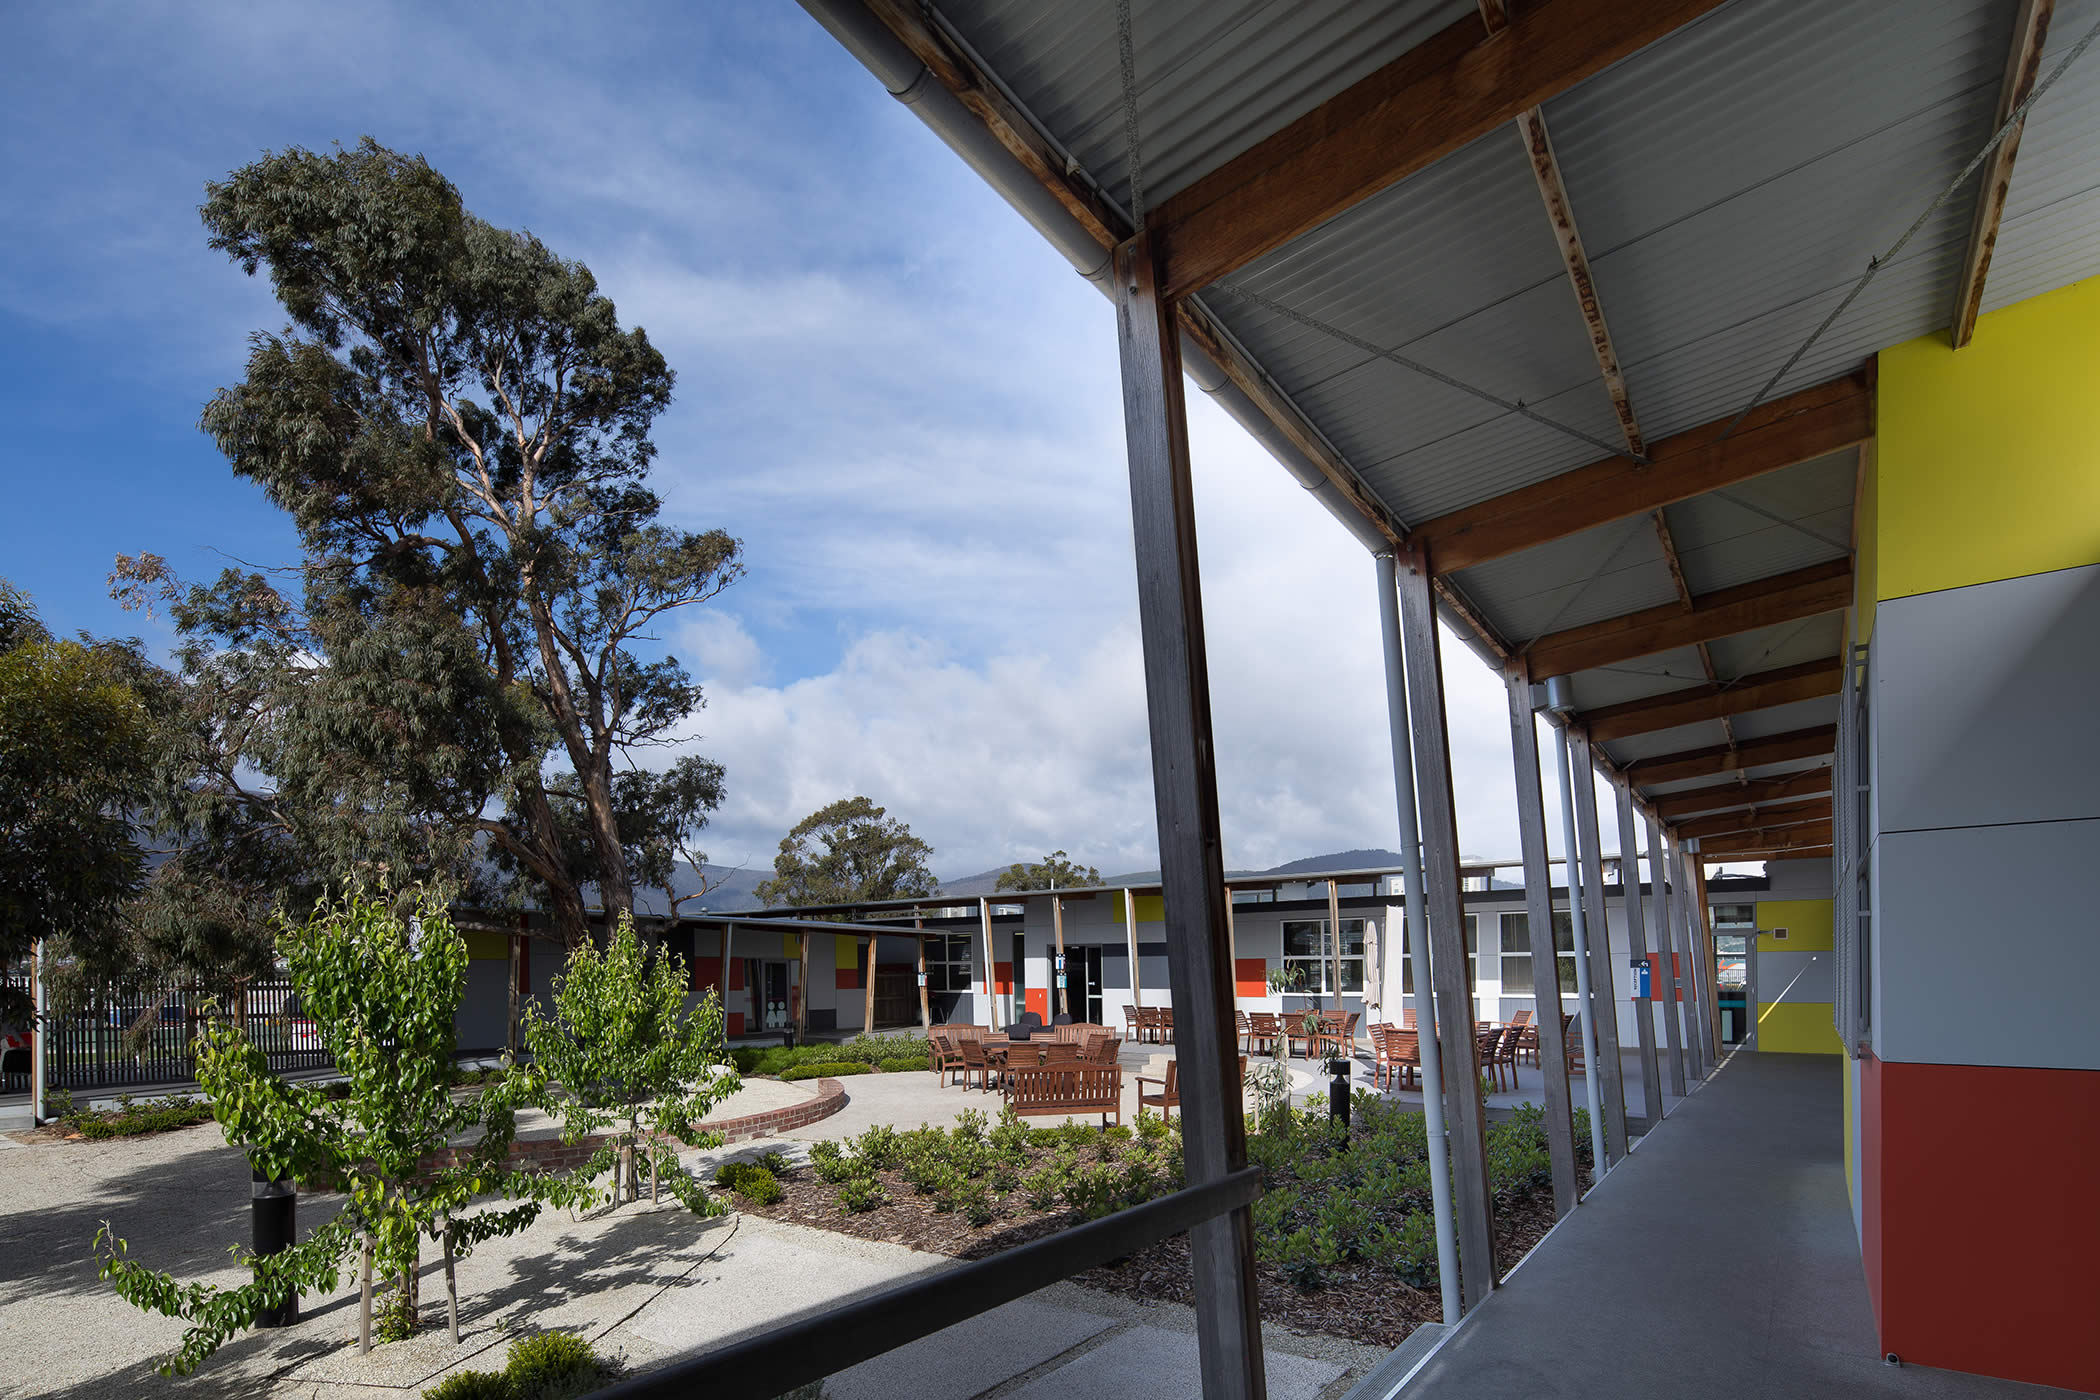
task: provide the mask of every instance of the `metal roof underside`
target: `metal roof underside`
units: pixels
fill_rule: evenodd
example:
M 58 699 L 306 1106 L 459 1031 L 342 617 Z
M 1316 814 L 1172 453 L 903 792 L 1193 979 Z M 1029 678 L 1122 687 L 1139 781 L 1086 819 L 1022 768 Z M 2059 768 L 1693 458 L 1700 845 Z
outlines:
M 1638 420 L 1649 443 L 1737 412 L 1988 139 L 2013 30 L 2016 0 L 1734 0 L 1546 103 L 1547 124 Z M 1403 524 L 1416 524 L 1608 457 L 1597 445 L 1423 377 L 1359 343 L 1416 360 L 1610 445 L 1621 439 L 1523 144 L 1506 125 L 1204 290 L 1201 300 Z M 1346 0 L 1131 0 L 1140 152 L 1148 202 L 1159 201 L 1477 9 L 1472 3 L 1356 4 Z M 1114 0 L 1047 6 L 1028 0 L 939 0 L 938 15 L 1113 203 L 1130 207 Z M 2100 273 L 2100 55 L 2074 66 L 2028 115 L 1984 302 L 1988 310 Z M 1849 450 L 1665 508 L 1687 586 L 1697 596 L 1849 555 L 1858 453 Z M 1508 644 L 1679 600 L 1660 539 L 1645 514 L 1465 569 L 1451 581 Z M 1975 204 L 1974 182 L 1948 202 L 1772 392 L 1781 395 L 1852 372 L 1878 350 L 1947 327 Z M 1841 620 L 1832 614 L 1710 642 L 1708 652 L 1721 680 L 1838 654 Z M 1577 703 L 1587 710 L 1703 683 L 1701 657 L 1686 648 L 1575 676 Z M 1617 763 L 1727 742 L 1713 721 L 1618 740 L 1604 747 Z M 1734 717 L 1736 741 L 1835 721 L 1834 698 Z M 2042 71 L 2100 19 L 2100 0 L 2059 0 Z M 1816 766 L 1812 759 L 1751 770 L 1760 776 Z

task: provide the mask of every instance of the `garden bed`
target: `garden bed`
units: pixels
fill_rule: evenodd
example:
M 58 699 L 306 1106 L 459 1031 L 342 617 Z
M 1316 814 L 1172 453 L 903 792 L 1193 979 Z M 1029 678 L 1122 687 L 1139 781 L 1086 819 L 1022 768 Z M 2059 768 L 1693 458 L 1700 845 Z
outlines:
M 1174 1189 L 1181 1183 L 1179 1129 L 1143 1118 L 1136 1129 L 1099 1129 L 1083 1124 L 1031 1129 L 1013 1119 L 966 1113 L 954 1130 L 877 1128 L 845 1144 L 818 1143 L 809 1165 L 790 1168 L 776 1156 L 765 1160 L 771 1172 L 732 1167 L 725 1182 L 741 1208 L 766 1217 L 964 1259 L 983 1258 Z M 1392 1104 L 1361 1095 L 1346 1147 L 1321 1113 L 1269 1114 L 1266 1130 L 1249 1135 L 1250 1160 L 1264 1168 L 1266 1192 L 1255 1208 L 1260 1306 L 1263 1319 L 1297 1329 L 1379 1346 L 1397 1346 L 1420 1323 L 1441 1317 L 1422 1119 Z M 1534 1109 L 1489 1129 L 1489 1165 L 1496 1192 L 1497 1255 L 1506 1271 L 1550 1229 L 1554 1216 L 1542 1121 Z M 1077 1278 L 1082 1284 L 1145 1300 L 1193 1302 L 1187 1236 L 1177 1236 Z

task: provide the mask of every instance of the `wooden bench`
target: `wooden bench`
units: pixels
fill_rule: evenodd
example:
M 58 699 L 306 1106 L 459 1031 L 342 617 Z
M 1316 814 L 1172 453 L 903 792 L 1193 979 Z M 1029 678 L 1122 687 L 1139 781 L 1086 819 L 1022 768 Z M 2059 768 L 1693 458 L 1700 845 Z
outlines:
M 1112 1118 L 1120 1125 L 1121 1066 L 1073 1063 L 1010 1067 L 1002 1079 L 1006 1106 L 1019 1116 L 1070 1116 L 1100 1112 L 1105 1127 Z

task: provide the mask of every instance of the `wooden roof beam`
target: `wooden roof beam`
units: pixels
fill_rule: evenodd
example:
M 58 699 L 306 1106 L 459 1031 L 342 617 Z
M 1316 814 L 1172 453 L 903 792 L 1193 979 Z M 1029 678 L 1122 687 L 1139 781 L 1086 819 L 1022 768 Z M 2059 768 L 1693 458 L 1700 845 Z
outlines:
M 1830 792 L 1832 787 L 1831 771 L 1826 767 L 1805 772 L 1750 780 L 1745 782 L 1729 781 L 1676 793 L 1647 797 L 1647 803 L 1660 820 L 1674 822 L 1702 813 L 1757 803 L 1768 803 L 1794 797 Z
M 1520 8 L 1507 27 L 1489 36 L 1472 16 L 1460 20 L 1162 202 L 1146 220 L 1161 250 L 1163 290 L 1170 297 L 1187 296 L 1218 280 L 1717 7 L 1719 0 L 1537 0 Z
M 1860 372 L 1794 393 L 1759 407 L 1729 439 L 1718 438 L 1728 421 L 1721 418 L 1654 443 L 1646 466 L 1615 456 L 1418 524 L 1409 537 L 1427 544 L 1438 573 L 1453 572 L 1855 446 L 1873 436 L 1873 402 L 1867 374 Z
M 1536 680 L 1594 668 L 1842 609 L 1852 602 L 1852 573 L 1850 559 L 1840 559 L 1695 597 L 1689 610 L 1675 602 L 1538 637 L 1522 649 Z
M 1978 317 L 2025 122 L 2013 128 L 1984 164 L 1949 332 L 1953 349 L 1969 344 Z M 2053 14 L 2054 0 L 2021 0 L 2015 19 L 2013 34 L 1992 128 L 2003 125 L 2014 109 L 2029 96 L 2039 79 L 2043 51 Z
M 1833 837 L 1831 823 L 1827 820 L 1820 823 L 1752 831 L 1716 840 L 1701 839 L 1698 855 L 1702 859 L 1711 861 L 1755 854 L 1772 854 L 1832 846 Z
M 1632 782 L 1646 786 L 1716 775 L 1773 763 L 1826 756 L 1834 752 L 1836 725 L 1823 725 L 1739 742 L 1735 747 L 1717 746 L 1664 755 L 1627 764 L 1625 772 Z
M 1681 837 L 1726 837 L 1738 832 L 1782 827 L 1817 821 L 1828 823 L 1832 816 L 1831 800 L 1826 797 L 1758 807 L 1678 822 L 1676 829 Z
M 1699 722 L 1717 720 L 1752 711 L 1837 694 L 1842 680 L 1842 661 L 1836 657 L 1745 676 L 1731 682 L 1700 685 L 1584 712 L 1577 718 L 1595 741 L 1603 742 Z

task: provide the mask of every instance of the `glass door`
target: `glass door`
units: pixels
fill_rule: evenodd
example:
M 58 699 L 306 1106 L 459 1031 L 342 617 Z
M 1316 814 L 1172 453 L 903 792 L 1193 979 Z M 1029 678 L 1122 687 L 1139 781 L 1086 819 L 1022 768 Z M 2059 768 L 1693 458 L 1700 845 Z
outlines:
M 1071 987 L 1071 999 L 1075 1012 L 1083 1013 L 1077 1018 L 1089 1023 L 1103 1025 L 1102 967 L 1102 948 L 1097 944 L 1068 950 L 1068 962 L 1077 974 Z
M 769 1030 L 785 1029 L 791 1022 L 789 964 L 783 961 L 769 961 L 763 964 L 764 1027 Z
M 1749 998 L 1751 949 L 1754 934 L 1715 932 L 1714 937 L 1716 976 L 1716 1006 L 1721 1020 L 1721 1038 L 1724 1044 L 1742 1045 L 1753 1036 L 1752 1009 Z

